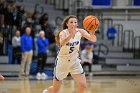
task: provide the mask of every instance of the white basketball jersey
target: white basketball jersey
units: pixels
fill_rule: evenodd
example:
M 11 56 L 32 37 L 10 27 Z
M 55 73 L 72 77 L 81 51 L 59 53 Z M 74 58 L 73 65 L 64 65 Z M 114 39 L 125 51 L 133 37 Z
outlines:
M 76 53 L 78 57 L 78 53 L 80 44 L 81 36 L 82 36 L 80 32 L 76 31 L 78 32 L 74 34 L 76 35 L 72 38 L 70 40 L 67 44 L 61 47 L 59 52 L 58 56 L 72 56 L 70 55 L 75 56 L 76 56 Z M 68 30 L 69 29 L 64 29 L 66 30 L 62 30 L 66 33 L 67 38 L 70 34 Z M 78 30 L 77 28 L 76 30 Z

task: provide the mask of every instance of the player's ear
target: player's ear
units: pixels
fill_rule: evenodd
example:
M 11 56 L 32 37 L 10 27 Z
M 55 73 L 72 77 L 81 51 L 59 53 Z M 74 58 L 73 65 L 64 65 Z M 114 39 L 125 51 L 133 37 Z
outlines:
M 66 26 L 68 26 L 68 22 L 67 21 Z

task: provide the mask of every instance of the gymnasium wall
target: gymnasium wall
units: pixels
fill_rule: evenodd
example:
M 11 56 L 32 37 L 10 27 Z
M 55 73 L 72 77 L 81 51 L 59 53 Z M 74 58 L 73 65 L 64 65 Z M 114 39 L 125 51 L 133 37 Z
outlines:
M 129 29 L 134 31 L 136 33 L 133 35 L 138 36 L 140 36 L 140 21 L 114 21 L 115 24 L 118 23 L 124 24 L 123 25 L 124 30 L 128 30 Z

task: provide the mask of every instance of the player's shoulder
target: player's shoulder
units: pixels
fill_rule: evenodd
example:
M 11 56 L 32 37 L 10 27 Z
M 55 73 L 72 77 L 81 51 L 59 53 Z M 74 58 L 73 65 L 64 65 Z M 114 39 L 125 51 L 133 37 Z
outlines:
M 65 30 L 60 31 L 60 34 L 66 34 L 68 31 L 68 29 L 63 29 Z
M 59 35 L 60 39 L 62 37 L 66 37 L 67 35 L 67 34 L 66 30 L 61 30 L 63 31 L 60 31 Z
M 66 34 L 66 29 L 65 29 L 61 31 L 60 31 L 59 35 L 62 34 Z

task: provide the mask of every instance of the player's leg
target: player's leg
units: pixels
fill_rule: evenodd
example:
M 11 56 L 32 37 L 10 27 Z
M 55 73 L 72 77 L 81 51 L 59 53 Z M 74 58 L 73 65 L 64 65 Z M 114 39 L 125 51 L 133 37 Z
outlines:
M 84 93 L 84 92 L 86 88 L 87 87 L 85 74 L 73 74 L 71 75 L 73 79 L 74 79 L 77 84 L 78 88 L 77 87 L 77 92 L 75 93 Z
M 59 90 L 61 86 L 62 82 L 63 79 L 67 77 L 68 73 L 67 69 L 65 72 L 64 69 L 61 68 L 61 66 L 57 66 L 54 72 L 54 76 L 53 85 L 48 88 L 48 92 L 42 92 L 45 93 L 58 93 Z
M 0 73 L 0 80 L 4 80 L 5 79 Z
M 70 72 L 72 77 L 75 81 L 77 83 L 78 89 L 77 87 L 77 92 L 75 93 L 84 93 L 84 92 L 86 88 L 87 87 L 85 74 L 83 69 L 80 63 L 81 60 L 77 58 L 75 63 L 73 64 L 71 68 L 71 72 Z
M 54 72 L 54 76 L 53 85 L 48 88 L 48 90 L 44 90 L 43 93 L 58 93 L 59 90 L 61 86 L 62 82 L 63 79 L 66 78 L 69 72 L 70 65 L 69 64 L 71 63 L 66 62 L 65 59 L 60 59 L 62 60 L 58 59 L 60 60 L 56 59 L 55 64 Z
M 48 90 L 44 90 L 43 93 L 58 93 L 58 92 L 60 89 L 62 82 L 62 81 L 53 80 L 53 85 L 48 88 Z

